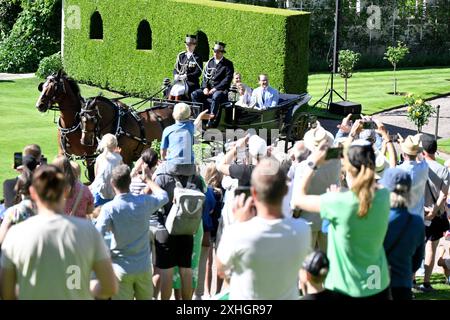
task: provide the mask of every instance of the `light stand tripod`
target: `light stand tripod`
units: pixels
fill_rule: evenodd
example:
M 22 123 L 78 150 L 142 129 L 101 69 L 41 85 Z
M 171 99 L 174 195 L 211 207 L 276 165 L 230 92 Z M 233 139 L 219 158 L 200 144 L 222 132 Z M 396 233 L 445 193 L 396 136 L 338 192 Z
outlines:
M 330 104 L 333 103 L 333 93 L 334 93 L 343 100 L 345 100 L 334 88 L 334 74 L 338 72 L 338 56 L 339 34 L 340 12 L 340 0 L 336 0 L 335 5 L 335 21 L 334 34 L 333 51 L 332 68 L 330 76 L 330 87 L 325 93 L 313 106 L 314 107 L 320 103 L 326 104 L 328 110 L 329 110 Z M 323 101 L 328 95 L 328 99 L 326 103 Z

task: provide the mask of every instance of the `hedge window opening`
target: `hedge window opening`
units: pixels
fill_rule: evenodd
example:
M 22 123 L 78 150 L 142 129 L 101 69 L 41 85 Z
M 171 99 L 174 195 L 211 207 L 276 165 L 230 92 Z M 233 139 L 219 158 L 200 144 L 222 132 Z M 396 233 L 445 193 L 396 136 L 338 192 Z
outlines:
M 142 20 L 139 25 L 138 27 L 137 36 L 137 50 L 151 50 L 152 48 L 152 31 L 149 22 L 146 20 Z
M 102 18 L 99 12 L 95 11 L 92 15 L 91 17 L 90 26 L 90 39 L 97 39 L 102 40 L 103 38 L 103 23 Z

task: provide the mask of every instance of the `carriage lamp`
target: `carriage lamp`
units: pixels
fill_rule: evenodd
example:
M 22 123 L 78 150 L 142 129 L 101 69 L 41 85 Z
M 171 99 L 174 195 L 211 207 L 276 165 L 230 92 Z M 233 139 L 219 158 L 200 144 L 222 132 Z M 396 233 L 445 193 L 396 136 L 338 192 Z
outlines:
M 230 86 L 229 93 L 229 101 L 233 103 L 233 106 L 239 99 L 238 89 L 237 86 L 234 84 L 233 84 Z

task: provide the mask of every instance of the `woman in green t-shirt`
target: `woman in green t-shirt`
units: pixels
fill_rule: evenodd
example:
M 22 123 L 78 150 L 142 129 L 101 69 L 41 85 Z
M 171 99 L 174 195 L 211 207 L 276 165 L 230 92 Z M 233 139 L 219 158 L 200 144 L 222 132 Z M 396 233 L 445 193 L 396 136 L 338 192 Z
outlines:
M 327 254 L 330 262 L 330 270 L 325 282 L 325 288 L 331 292 L 330 296 L 337 299 L 360 298 L 383 299 L 390 299 L 389 284 L 390 280 L 388 266 L 383 246 L 383 242 L 387 231 L 390 206 L 390 192 L 376 183 L 375 176 L 375 156 L 373 146 L 367 140 L 356 140 L 345 150 L 343 163 L 350 191 L 344 192 L 329 192 L 322 195 L 307 195 L 307 188 L 316 168 L 325 162 L 327 146 L 323 144 L 310 156 L 308 166 L 301 182 L 300 193 L 295 195 L 297 199 L 296 206 L 304 211 L 320 213 L 321 217 L 329 221 L 328 246 Z

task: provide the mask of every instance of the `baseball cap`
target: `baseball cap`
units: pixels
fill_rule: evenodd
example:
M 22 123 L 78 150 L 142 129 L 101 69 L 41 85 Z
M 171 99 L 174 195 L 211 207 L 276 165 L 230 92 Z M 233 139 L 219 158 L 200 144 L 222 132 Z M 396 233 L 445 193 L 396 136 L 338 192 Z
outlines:
M 403 170 L 399 168 L 390 168 L 386 170 L 385 171 L 382 178 L 379 182 L 385 187 L 392 192 L 396 190 L 397 189 L 397 185 L 405 186 L 409 189 L 410 189 L 412 182 L 412 180 L 410 174 L 404 170 Z

